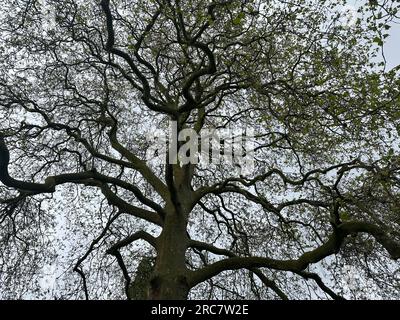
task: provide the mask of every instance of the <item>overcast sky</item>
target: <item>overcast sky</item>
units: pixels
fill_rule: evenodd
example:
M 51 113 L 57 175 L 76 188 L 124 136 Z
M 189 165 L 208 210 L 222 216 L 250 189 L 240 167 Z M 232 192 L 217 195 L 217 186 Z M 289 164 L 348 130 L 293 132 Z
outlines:
M 384 52 L 387 62 L 387 70 L 389 70 L 398 65 L 400 65 L 400 24 L 393 24 L 391 29 L 390 32 L 390 36 L 387 41 L 387 42 L 384 46 Z
M 384 53 L 387 63 L 386 70 L 390 70 L 394 67 L 400 65 L 400 22 L 397 24 L 391 22 L 390 36 L 385 40 L 384 47 Z M 348 5 L 344 6 L 347 8 L 350 8 L 354 10 L 353 12 L 357 12 L 357 9 L 361 6 L 365 5 L 366 0 L 349 0 Z

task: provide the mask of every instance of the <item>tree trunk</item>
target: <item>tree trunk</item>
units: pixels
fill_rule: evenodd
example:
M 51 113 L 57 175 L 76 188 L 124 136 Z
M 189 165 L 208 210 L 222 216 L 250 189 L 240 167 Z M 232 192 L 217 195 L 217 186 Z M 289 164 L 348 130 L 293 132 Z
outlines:
M 159 239 L 159 246 L 157 252 L 157 256 L 154 273 L 150 283 L 149 299 L 156 300 L 186 300 L 190 289 L 187 280 L 187 271 L 185 258 L 188 242 L 186 216 L 175 212 L 166 217 L 164 227 Z
M 193 203 L 193 193 L 190 182 L 193 174 L 192 166 L 183 166 L 175 165 L 173 170 L 174 178 L 174 188 L 170 203 L 166 207 L 166 215 L 162 232 L 158 240 L 157 256 L 154 273 L 150 282 L 149 299 L 156 300 L 186 300 L 190 290 L 187 279 L 188 274 L 188 270 L 186 266 L 186 253 L 189 241 L 187 230 L 188 217 L 192 209 Z

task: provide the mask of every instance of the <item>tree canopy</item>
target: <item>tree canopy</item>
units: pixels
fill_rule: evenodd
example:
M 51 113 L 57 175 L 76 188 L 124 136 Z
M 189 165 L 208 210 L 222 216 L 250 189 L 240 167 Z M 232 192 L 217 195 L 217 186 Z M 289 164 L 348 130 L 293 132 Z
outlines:
M 400 67 L 388 70 L 382 52 L 391 25 L 398 22 L 398 1 L 366 1 L 349 13 L 350 1 L 212 0 L 112 0 L 92 1 L 70 0 L 1 0 L 0 13 L 0 208 L 0 298 L 123 299 L 212 299 L 288 299 L 399 298 L 400 218 Z M 237 164 L 224 161 L 207 165 L 174 163 L 147 158 L 152 146 L 149 136 L 156 131 L 168 132 L 170 120 L 177 122 L 177 130 L 191 129 L 198 133 L 207 128 L 228 128 L 239 134 L 242 129 L 252 129 L 253 170 L 245 173 Z

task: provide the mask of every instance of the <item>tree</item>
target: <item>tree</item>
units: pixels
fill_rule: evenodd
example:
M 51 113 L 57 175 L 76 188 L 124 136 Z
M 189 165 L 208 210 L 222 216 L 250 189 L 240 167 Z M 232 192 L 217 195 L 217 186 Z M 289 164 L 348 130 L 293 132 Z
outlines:
M 154 299 L 221 298 L 275 299 L 322 298 L 399 298 L 400 219 L 400 152 L 399 69 L 387 70 L 378 55 L 397 12 L 397 2 L 387 2 L 382 6 L 370 1 L 361 6 L 351 24 L 338 1 L 242 1 L 152 0 L 52 1 L 18 0 L 1 2 L 0 101 L 1 122 L 0 159 L 1 203 L 0 297 L 112 298 L 146 297 Z M 168 148 L 164 161 L 150 161 L 146 157 L 153 146 L 146 137 L 157 129 L 168 131 L 169 121 L 175 121 L 178 133 L 187 128 L 199 133 L 208 128 L 250 129 L 254 132 L 249 153 L 254 161 L 254 171 L 244 172 L 235 161 L 204 165 L 179 161 Z M 46 294 L 45 272 L 58 274 L 54 290 Z M 186 139 L 179 139 L 178 150 L 184 150 Z M 226 138 L 220 152 L 228 150 Z

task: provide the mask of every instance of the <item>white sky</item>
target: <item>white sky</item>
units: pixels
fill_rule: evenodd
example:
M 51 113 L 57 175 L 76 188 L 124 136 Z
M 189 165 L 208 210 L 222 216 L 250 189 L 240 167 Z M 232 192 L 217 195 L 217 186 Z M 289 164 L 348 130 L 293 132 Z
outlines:
M 400 24 L 393 24 L 391 29 L 390 32 L 390 37 L 387 38 L 387 41 L 384 46 L 384 53 L 386 58 L 387 64 L 387 70 L 389 70 L 396 66 L 400 65 Z
M 387 63 L 386 68 L 386 72 L 399 65 L 400 65 L 400 21 L 397 21 L 397 24 L 392 22 L 391 24 L 391 28 L 389 31 L 390 36 L 384 40 L 384 55 Z M 348 6 L 352 7 L 356 11 L 360 6 L 365 5 L 366 0 L 348 0 Z

